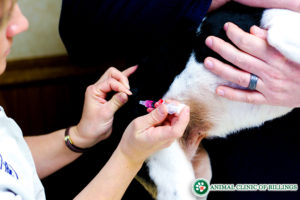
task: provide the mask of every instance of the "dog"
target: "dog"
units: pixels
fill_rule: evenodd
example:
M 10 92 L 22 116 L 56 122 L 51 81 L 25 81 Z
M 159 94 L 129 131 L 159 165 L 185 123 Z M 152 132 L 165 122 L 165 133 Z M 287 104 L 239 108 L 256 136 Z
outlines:
M 150 55 L 141 62 L 138 70 L 131 79 L 134 95 L 123 112 L 135 116 L 142 114 L 145 109 L 138 105 L 138 100 L 166 98 L 176 100 L 191 107 L 191 119 L 183 137 L 176 141 L 169 147 L 158 152 L 147 160 L 147 165 L 150 177 L 157 189 L 152 188 L 139 175 L 137 179 L 152 193 L 153 198 L 160 200 L 187 200 L 196 198 L 192 193 L 191 188 L 192 182 L 197 178 L 204 178 L 211 181 L 212 174 L 209 157 L 207 153 L 200 143 L 203 138 L 225 137 L 230 134 L 246 128 L 261 126 L 265 122 L 282 116 L 290 112 L 294 108 L 265 105 L 256 105 L 239 102 L 234 102 L 220 97 L 215 94 L 215 90 L 218 85 L 228 85 L 239 88 L 239 86 L 224 80 L 205 69 L 203 62 L 208 55 L 224 60 L 207 48 L 204 42 L 209 35 L 215 35 L 229 42 L 223 29 L 224 24 L 229 21 L 235 23 L 247 32 L 253 24 L 268 29 L 268 43 L 289 59 L 300 64 L 300 38 L 300 27 L 289 26 L 300 21 L 300 14 L 291 11 L 279 9 L 268 9 L 252 8 L 235 3 L 228 3 L 220 9 L 208 14 L 193 37 L 173 44 L 162 45 L 161 50 L 154 55 Z M 132 120 L 135 117 L 127 117 Z

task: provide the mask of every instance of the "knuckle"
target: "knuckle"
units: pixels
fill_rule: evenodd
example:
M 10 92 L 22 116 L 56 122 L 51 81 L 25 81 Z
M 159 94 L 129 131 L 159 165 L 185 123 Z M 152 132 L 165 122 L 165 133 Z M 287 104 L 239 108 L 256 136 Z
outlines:
M 283 87 L 279 84 L 275 84 L 275 85 L 270 86 L 270 90 L 274 92 L 275 93 L 281 93 L 283 91 Z
M 117 68 L 111 66 L 111 68 L 110 66 L 108 70 L 111 74 L 112 73 L 117 70 L 115 69 Z
M 282 74 L 283 73 L 281 73 L 273 70 L 269 72 L 269 77 L 268 75 L 269 79 L 274 80 L 279 80 L 283 79 Z
M 278 78 L 278 76 L 277 72 L 273 71 L 275 70 L 271 70 L 266 74 L 266 78 L 270 81 Z
M 108 77 L 107 83 L 111 85 L 112 86 L 117 87 L 118 85 L 116 81 L 114 81 L 116 80 L 110 77 L 109 79 Z
M 133 120 L 131 124 L 131 125 L 133 129 L 137 129 L 139 124 L 140 124 L 140 118 L 136 118 L 138 119 Z
M 113 78 L 109 77 L 107 80 L 108 83 L 112 83 L 113 82 Z
M 90 93 L 95 89 L 95 85 L 89 85 L 86 89 L 86 94 Z
M 239 41 L 240 46 L 247 47 L 251 44 L 249 44 L 249 39 L 246 37 L 241 37 Z
M 286 63 L 287 60 L 286 57 L 283 56 L 280 52 L 273 48 L 270 48 L 269 51 L 269 55 L 267 61 L 270 63 L 274 64 L 278 64 L 278 63 L 282 64 Z
M 154 123 L 155 122 L 159 121 L 159 118 L 157 112 L 153 111 L 155 112 L 152 112 L 150 113 L 151 119 Z
M 232 101 L 239 99 L 241 98 L 237 98 L 239 97 L 231 93 L 233 92 L 230 91 L 226 91 L 224 97 Z
M 243 76 L 239 76 L 237 80 L 237 84 L 243 87 L 247 87 L 249 84 L 249 80 L 245 78 L 247 77 Z
M 240 67 L 243 66 L 242 68 L 245 68 L 247 64 L 245 57 L 245 56 L 238 54 L 240 55 L 236 55 L 233 60 L 235 65 L 240 66 Z
M 255 103 L 255 99 L 250 95 L 246 95 L 245 98 L 245 102 L 250 104 L 254 104 Z

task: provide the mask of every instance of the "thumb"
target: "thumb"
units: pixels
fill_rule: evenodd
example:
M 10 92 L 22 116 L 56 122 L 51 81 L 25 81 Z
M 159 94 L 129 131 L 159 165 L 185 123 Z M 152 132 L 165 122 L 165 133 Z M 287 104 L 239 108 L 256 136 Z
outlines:
M 137 128 L 146 129 L 152 127 L 161 123 L 165 120 L 168 115 L 168 112 L 166 106 L 163 104 L 160 105 L 160 106 L 148 114 L 138 118 L 137 120 L 138 120 L 137 124 L 139 127 Z
M 118 93 L 114 95 L 113 96 L 107 103 L 108 106 L 110 110 L 114 113 L 120 108 L 128 101 L 128 97 L 125 93 L 121 92 L 122 93 Z

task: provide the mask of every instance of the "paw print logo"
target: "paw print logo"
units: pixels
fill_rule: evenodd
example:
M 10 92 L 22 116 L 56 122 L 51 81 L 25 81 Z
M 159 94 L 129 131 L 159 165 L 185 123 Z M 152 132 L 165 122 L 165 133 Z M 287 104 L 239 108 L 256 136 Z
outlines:
M 201 193 L 206 189 L 206 185 L 205 187 L 203 182 L 200 183 L 199 181 L 196 185 L 196 190 L 199 191 L 199 189 Z
M 198 179 L 194 181 L 192 189 L 194 195 L 198 196 L 199 197 L 203 197 L 208 195 L 209 191 L 209 184 L 207 180 L 203 179 Z

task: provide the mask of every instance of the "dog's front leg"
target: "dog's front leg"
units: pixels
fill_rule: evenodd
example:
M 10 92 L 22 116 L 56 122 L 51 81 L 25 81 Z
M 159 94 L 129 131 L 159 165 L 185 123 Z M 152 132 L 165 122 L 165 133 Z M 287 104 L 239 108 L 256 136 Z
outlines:
M 195 178 L 193 167 L 191 163 L 187 158 L 183 150 L 176 140 L 171 146 L 158 152 L 149 158 L 147 162 L 149 169 L 149 174 L 151 178 L 157 186 L 157 200 L 192 200 L 196 199 L 192 192 L 192 185 Z
M 195 172 L 195 177 L 198 178 L 203 178 L 210 182 L 212 177 L 212 173 L 210 159 L 208 154 L 204 147 L 201 145 L 200 145 L 197 152 L 193 158 L 192 160 L 192 164 Z

